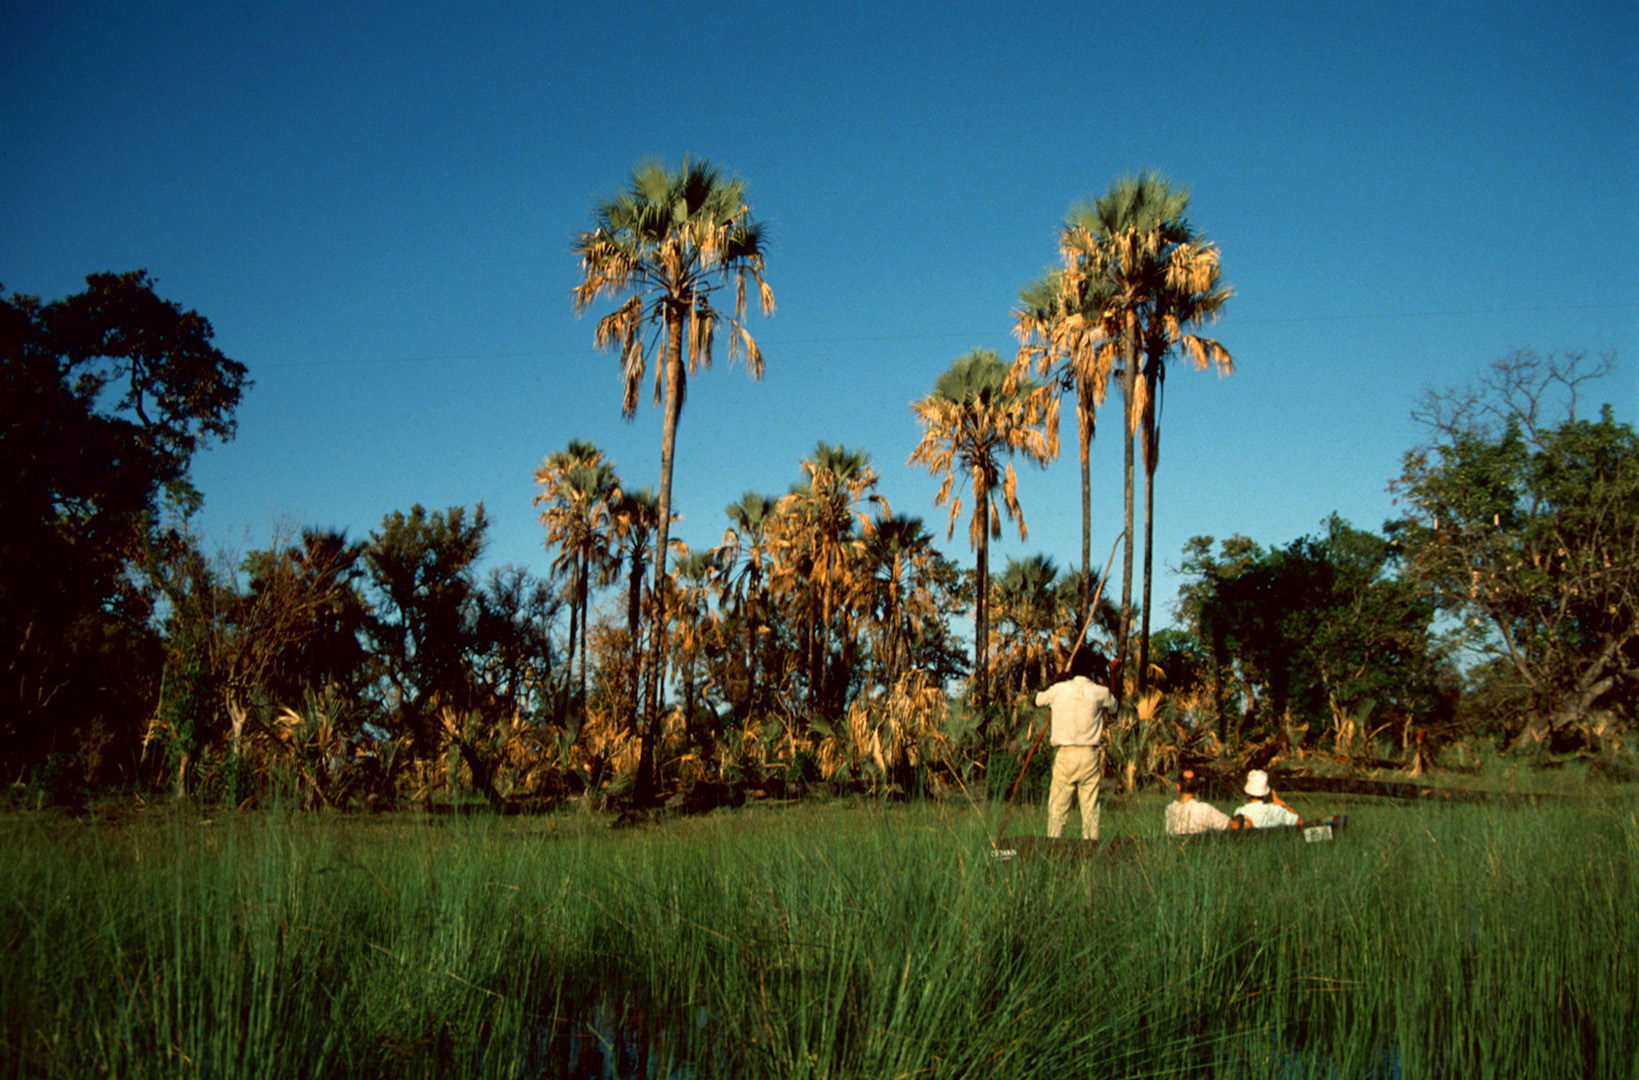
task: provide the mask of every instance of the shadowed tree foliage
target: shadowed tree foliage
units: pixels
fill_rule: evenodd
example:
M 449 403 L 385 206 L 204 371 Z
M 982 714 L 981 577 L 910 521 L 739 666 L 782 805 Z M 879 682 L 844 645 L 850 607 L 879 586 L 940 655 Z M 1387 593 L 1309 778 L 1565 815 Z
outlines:
M 1043 687 L 1056 679 L 1077 628 L 1075 606 L 1064 607 L 1065 593 L 1061 591 L 1058 569 L 1051 558 L 1038 554 L 1019 559 L 1009 558 L 1002 575 L 993 582 L 993 602 L 1000 642 L 995 652 L 995 676 L 1001 692 L 1009 698 L 1023 697 L 1028 690 Z M 1078 607 L 1080 594 L 1071 593 L 1068 598 Z
M 880 521 L 864 540 L 862 590 L 865 630 L 868 634 L 876 684 L 885 692 L 891 691 L 907 673 L 917 668 L 932 677 L 936 686 L 965 673 L 965 665 L 950 634 L 950 620 L 964 605 L 961 573 L 955 563 L 941 555 L 919 517 L 888 517 Z
M 480 588 L 471 555 L 484 523 L 415 509 L 408 515 L 392 515 L 369 544 L 350 543 L 339 531 L 311 529 L 245 556 L 238 573 L 196 557 L 167 582 L 165 682 L 151 733 L 174 775 L 177 793 L 244 801 L 257 795 L 274 771 L 300 777 L 308 806 L 338 805 L 363 789 L 390 802 L 400 796 L 412 765 L 423 770 L 414 779 L 428 794 L 440 775 L 454 779 L 441 755 L 453 748 L 469 768 L 475 789 L 501 806 L 493 776 L 510 738 L 533 727 L 544 708 L 554 663 L 551 627 L 557 604 L 546 583 L 517 567 L 494 568 Z
M 627 189 L 593 208 L 594 228 L 578 236 L 571 248 L 580 261 L 582 280 L 572 295 L 577 315 L 603 297 L 619 301 L 616 310 L 599 320 L 594 340 L 600 349 L 619 348 L 623 378 L 622 414 L 629 419 L 636 412 L 640 387 L 651 359 L 655 359 L 655 400 L 663 409 L 655 594 L 662 595 L 666 577 L 676 428 L 685 399 L 688 376 L 711 364 L 716 330 L 727 323 L 730 363 L 743 352 L 748 372 L 759 380 L 763 372 L 762 353 L 744 324 L 748 285 L 754 285 L 763 314 L 773 314 L 774 298 L 763 277 L 765 245 L 762 225 L 751 220 L 744 182 L 722 173 L 705 161 L 686 159 L 676 171 L 650 160 L 637 166 Z M 653 799 L 653 742 L 664 653 L 663 620 L 656 619 L 650 673 L 649 716 L 642 729 L 642 759 L 635 794 L 640 804 Z M 719 308 L 716 294 L 726 288 L 731 294 L 729 313 Z
M 479 609 L 476 564 L 484 546 L 488 520 L 481 503 L 470 514 L 462 507 L 430 512 L 416 504 L 407 515 L 395 510 L 371 536 L 363 556 L 377 600 L 367 635 L 382 672 L 382 722 L 391 734 L 408 737 L 414 757 L 423 763 L 435 759 L 449 733 L 450 718 L 462 716 L 477 704 L 470 660 L 478 644 Z M 474 783 L 494 803 L 499 802 L 486 768 L 463 739 L 460 746 L 473 767 Z
M 169 750 L 178 796 L 193 789 L 195 766 L 226 770 L 227 790 L 235 803 L 252 793 L 246 743 L 253 735 L 270 730 L 283 712 L 307 712 L 309 703 L 321 698 L 346 718 L 338 734 L 353 736 L 372 677 L 372 658 L 361 641 L 370 616 L 361 594 L 363 545 L 348 541 L 340 531 L 306 528 L 293 538 L 286 528 L 269 548 L 246 554 L 237 573 L 196 556 L 185 561 L 183 572 L 164 578 L 168 613 L 165 620 L 166 658 L 163 688 L 151 734 Z
M 1219 736 L 1227 743 L 1284 731 L 1302 743 L 1328 731 L 1341 753 L 1360 752 L 1370 734 L 1387 730 L 1407 746 L 1414 727 L 1441 726 L 1451 716 L 1452 671 L 1432 645 L 1433 597 L 1427 589 L 1395 572 L 1395 548 L 1381 536 L 1357 530 L 1333 515 L 1321 536 L 1300 538 L 1284 548 L 1266 550 L 1241 536 L 1225 540 L 1214 556 L 1211 537 L 1195 537 L 1186 546 L 1182 571 L 1193 578 L 1180 591 L 1178 612 L 1204 650 L 1218 714 Z M 1177 687 L 1182 671 L 1168 680 Z
M 369 617 L 361 596 L 363 544 L 350 542 L 340 531 L 304 528 L 296 543 L 250 553 L 244 563 L 248 584 L 238 631 L 242 660 L 233 666 L 234 691 L 244 699 L 254 692 L 281 706 L 301 703 L 303 695 L 332 686 L 348 700 L 357 700 L 362 687 L 367 657 L 360 639 Z
M 205 317 L 159 297 L 145 271 L 88 275 L 85 291 L 51 303 L 20 294 L 0 298 L 0 518 L 0 666 L 6 692 L 0 708 L 0 755 L 11 768 L 31 765 L 51 752 L 71 752 L 95 730 L 114 733 L 127 751 L 152 710 L 158 687 L 158 646 L 152 626 L 156 564 L 184 557 L 192 547 L 179 533 L 161 526 L 161 502 L 167 492 L 181 505 L 199 505 L 185 475 L 194 454 L 208 443 L 233 437 L 235 411 L 248 384 L 245 366 L 227 358 L 212 344 L 213 330 Z
M 695 735 L 696 706 L 703 673 L 710 682 L 709 670 L 702 662 L 708 651 L 718 641 L 720 622 L 709 602 L 712 581 L 718 576 L 719 567 L 711 552 L 688 552 L 680 555 L 672 572 L 666 605 L 673 644 L 672 652 L 676 675 L 681 680 L 683 697 L 681 706 L 685 738 Z
M 544 724 L 547 715 L 555 661 L 551 632 L 560 604 L 547 583 L 520 567 L 509 565 L 492 568 L 479 595 L 477 678 L 491 708 Z
M 621 491 L 610 510 L 616 548 L 614 553 L 617 566 L 625 566 L 627 593 L 627 644 L 632 662 L 630 684 L 626 690 L 631 709 L 629 720 L 634 723 L 643 710 L 642 693 L 645 651 L 642 644 L 641 621 L 645 598 L 644 581 L 647 564 L 653 555 L 653 548 L 659 524 L 658 500 L 652 489 L 646 487 L 635 491 Z

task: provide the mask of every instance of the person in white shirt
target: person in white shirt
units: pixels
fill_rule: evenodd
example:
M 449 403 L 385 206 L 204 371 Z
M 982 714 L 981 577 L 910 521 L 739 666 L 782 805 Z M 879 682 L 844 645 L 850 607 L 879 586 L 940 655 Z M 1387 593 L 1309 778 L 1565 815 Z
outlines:
M 1110 688 L 1094 682 L 1090 676 L 1103 666 L 1091 653 L 1078 647 L 1065 678 L 1035 695 L 1036 705 L 1051 707 L 1051 742 L 1056 748 L 1048 802 L 1047 836 L 1061 837 L 1068 817 L 1072 795 L 1080 801 L 1083 840 L 1098 840 L 1100 812 L 1098 797 L 1104 757 L 1102 745 L 1105 715 L 1114 713 L 1118 704 Z
M 1209 804 L 1197 799 L 1201 780 L 1193 770 L 1183 770 L 1177 782 L 1179 797 L 1164 809 L 1165 832 L 1169 835 L 1182 836 L 1237 829 L 1241 827 L 1240 819 L 1230 817 Z
M 1262 770 L 1251 770 L 1244 788 L 1251 801 L 1236 810 L 1236 816 L 1245 818 L 1256 828 L 1302 825 L 1302 818 L 1274 793 L 1269 784 L 1267 773 Z

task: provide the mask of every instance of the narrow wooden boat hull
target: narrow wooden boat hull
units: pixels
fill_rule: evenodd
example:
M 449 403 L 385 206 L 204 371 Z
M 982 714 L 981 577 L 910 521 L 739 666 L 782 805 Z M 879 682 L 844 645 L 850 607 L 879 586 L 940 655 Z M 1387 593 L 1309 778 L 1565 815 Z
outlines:
M 1132 850 L 1161 843 L 1192 844 L 1205 842 L 1244 843 L 1279 842 L 1327 843 L 1336 840 L 1347 822 L 1347 815 L 1337 815 L 1298 826 L 1232 830 L 1180 836 L 1164 836 L 1151 838 L 1121 837 L 1091 841 L 1075 838 L 1023 835 L 1000 838 L 990 851 L 990 857 L 997 862 L 1050 859 L 1073 860 Z

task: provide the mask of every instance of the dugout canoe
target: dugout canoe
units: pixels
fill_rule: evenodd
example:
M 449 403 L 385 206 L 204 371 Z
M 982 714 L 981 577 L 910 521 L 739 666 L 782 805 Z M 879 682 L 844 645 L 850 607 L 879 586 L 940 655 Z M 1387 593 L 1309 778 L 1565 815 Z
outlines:
M 1347 815 L 1336 815 L 1297 826 L 1281 826 L 1208 832 L 1186 836 L 1120 837 L 1090 841 L 1074 838 L 1056 838 L 1032 835 L 1009 836 L 998 840 L 989 853 L 992 860 L 999 863 L 1048 859 L 1073 860 L 1139 849 L 1165 843 L 1192 845 L 1203 843 L 1225 843 L 1229 844 L 1297 842 L 1308 844 L 1333 842 L 1339 838 L 1347 822 Z

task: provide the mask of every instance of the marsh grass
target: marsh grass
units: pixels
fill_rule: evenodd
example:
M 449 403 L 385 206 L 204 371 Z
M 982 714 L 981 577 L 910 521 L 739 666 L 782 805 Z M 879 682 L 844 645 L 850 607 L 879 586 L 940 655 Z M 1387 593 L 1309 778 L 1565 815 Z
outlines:
M 578 814 L 531 819 L 314 816 L 278 813 L 142 816 L 122 822 L 11 814 L 0 869 L 0 1068 L 12 1076 L 465 1076 L 1012 1077 L 1045 1076 L 1423 1077 L 1630 1076 L 1639 1048 L 1631 1007 L 1639 992 L 1639 824 L 1631 791 L 1622 797 L 1515 804 L 1346 804 L 1351 826 L 1336 844 L 1143 841 L 1073 863 L 997 863 L 987 853 L 997 814 L 945 803 L 892 807 L 870 802 L 752 808 L 619 832 Z M 1112 836 L 1159 833 L 1160 800 L 1130 799 L 1105 811 Z M 1023 808 L 1013 829 L 1031 832 L 1040 809 Z

